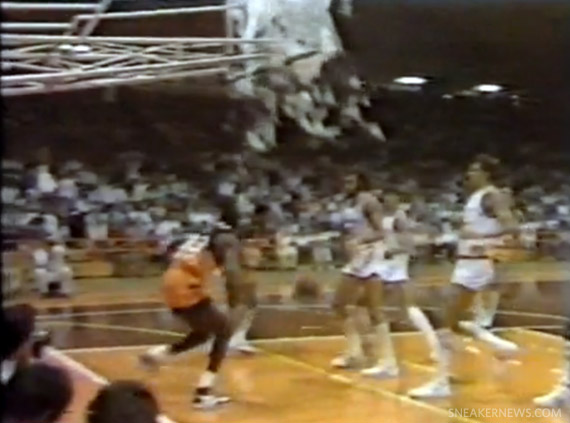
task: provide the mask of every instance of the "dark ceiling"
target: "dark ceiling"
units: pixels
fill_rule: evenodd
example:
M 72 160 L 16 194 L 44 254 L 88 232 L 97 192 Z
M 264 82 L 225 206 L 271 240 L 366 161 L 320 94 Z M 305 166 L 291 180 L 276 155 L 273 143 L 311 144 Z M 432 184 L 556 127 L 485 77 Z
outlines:
M 382 83 L 397 76 L 418 74 L 436 77 L 450 91 L 468 88 L 474 84 L 488 82 L 507 84 L 528 92 L 529 96 L 543 100 L 570 100 L 570 0 L 494 0 L 438 0 L 355 0 L 355 17 L 342 27 L 347 41 L 347 47 L 353 51 L 363 71 L 371 81 Z

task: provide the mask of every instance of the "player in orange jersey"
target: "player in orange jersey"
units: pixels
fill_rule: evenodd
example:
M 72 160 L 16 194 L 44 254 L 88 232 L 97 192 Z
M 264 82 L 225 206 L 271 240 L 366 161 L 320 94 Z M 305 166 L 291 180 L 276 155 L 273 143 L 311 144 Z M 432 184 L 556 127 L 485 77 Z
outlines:
M 148 369 L 156 368 L 167 360 L 207 342 L 213 338 L 207 370 L 200 376 L 193 403 L 196 408 L 209 408 L 228 402 L 230 398 L 214 395 L 213 388 L 217 374 L 226 355 L 231 334 L 231 326 L 227 317 L 215 307 L 208 291 L 208 284 L 217 267 L 212 248 L 212 238 L 215 234 L 204 235 L 190 234 L 178 248 L 169 267 L 163 276 L 162 283 L 162 291 L 166 303 L 174 315 L 187 324 L 192 329 L 186 337 L 170 345 L 153 347 L 140 357 L 141 364 Z

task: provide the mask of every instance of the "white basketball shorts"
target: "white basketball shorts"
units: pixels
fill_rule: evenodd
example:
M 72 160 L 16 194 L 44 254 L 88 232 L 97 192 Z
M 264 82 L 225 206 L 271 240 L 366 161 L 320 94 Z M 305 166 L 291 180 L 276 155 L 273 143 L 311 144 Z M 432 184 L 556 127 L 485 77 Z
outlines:
M 378 278 L 381 276 L 382 268 L 384 265 L 384 258 L 385 250 L 383 245 L 372 244 L 370 245 L 361 246 L 351 259 L 348 264 L 343 267 L 342 273 L 346 275 L 361 279 L 366 279 L 374 277 Z
M 451 282 L 462 286 L 472 291 L 481 291 L 489 285 L 493 283 L 495 278 L 495 272 L 493 260 L 488 259 L 458 259 L 453 272 Z

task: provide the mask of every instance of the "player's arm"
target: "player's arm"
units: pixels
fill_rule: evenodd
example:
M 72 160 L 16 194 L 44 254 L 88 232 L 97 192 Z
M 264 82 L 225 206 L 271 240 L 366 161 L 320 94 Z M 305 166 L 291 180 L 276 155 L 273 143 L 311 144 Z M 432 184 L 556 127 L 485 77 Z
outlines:
M 374 230 L 374 233 L 369 236 L 363 238 L 359 240 L 362 243 L 370 243 L 375 242 L 380 240 L 384 238 L 382 221 L 383 219 L 383 211 L 381 203 L 377 199 L 371 195 L 367 195 L 364 201 L 364 205 L 363 209 L 370 222 L 370 223 Z
M 487 205 L 493 214 L 499 221 L 503 229 L 502 235 L 518 235 L 520 223 L 513 212 L 508 200 L 504 195 L 499 192 L 494 192 L 486 196 L 483 201 L 487 203 Z
M 391 251 L 392 254 L 408 254 L 412 253 L 414 244 L 414 239 L 412 231 L 412 227 L 409 221 L 406 217 L 403 216 L 396 218 L 395 227 L 399 234 L 401 242 L 401 247 L 397 249 Z
M 490 215 L 495 217 L 500 223 L 503 230 L 499 233 L 495 233 L 488 236 L 482 236 L 478 234 L 473 234 L 469 232 L 462 232 L 462 239 L 469 239 L 494 238 L 498 236 L 509 235 L 518 235 L 519 231 L 519 223 L 511 209 L 508 202 L 502 194 L 498 192 L 493 192 L 487 194 L 483 199 L 483 207 Z

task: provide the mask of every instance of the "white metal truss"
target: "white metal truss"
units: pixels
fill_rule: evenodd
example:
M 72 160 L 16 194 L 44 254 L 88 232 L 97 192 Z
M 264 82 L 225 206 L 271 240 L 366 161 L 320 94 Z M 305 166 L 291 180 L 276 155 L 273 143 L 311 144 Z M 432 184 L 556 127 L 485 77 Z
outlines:
M 360 107 L 366 107 L 367 97 L 361 88 L 361 83 L 350 68 L 342 63 L 342 44 L 330 12 L 331 0 L 227 0 L 225 5 L 124 12 L 107 12 L 112 0 L 101 0 L 90 5 L 53 3 L 3 3 L 1 8 L 7 11 L 30 10 L 71 11 L 70 22 L 2 22 L 2 68 L 1 87 L 3 96 L 17 96 L 123 85 L 146 84 L 159 81 L 202 78 L 217 76 L 232 86 L 234 96 L 260 99 L 265 107 L 256 118 L 256 122 L 246 135 L 246 142 L 255 150 L 266 151 L 275 146 L 277 125 L 282 115 L 297 122 L 298 127 L 317 139 L 337 140 L 346 128 L 359 127 L 375 139 L 384 140 L 384 135 L 378 124 L 364 120 Z M 199 13 L 223 13 L 224 36 L 218 37 L 157 37 L 92 35 L 101 21 L 147 19 L 162 16 L 180 16 Z M 325 127 L 327 116 L 341 116 L 333 126 Z M 350 13 L 351 0 L 342 0 L 343 13 Z M 325 63 L 336 68 L 334 73 L 323 71 Z M 348 86 L 352 94 L 346 95 Z
M 112 13 L 106 12 L 112 0 L 103 0 L 97 4 L 25 3 L 2 3 L 2 10 L 62 10 L 74 12 L 92 11 L 73 16 L 70 23 L 2 22 L 2 96 L 13 96 L 75 90 L 88 88 L 149 83 L 155 81 L 171 80 L 219 75 L 225 77 L 234 66 L 257 61 L 266 62 L 271 54 L 255 49 L 245 51 L 235 46 L 244 44 L 259 45 L 275 43 L 275 40 L 259 38 L 245 39 L 234 36 L 230 18 L 226 17 L 225 37 L 119 37 L 91 35 L 99 22 L 107 20 L 120 20 L 145 19 L 160 16 L 217 12 L 226 15 L 229 10 L 240 6 L 239 4 L 214 6 L 178 8 L 159 10 Z

